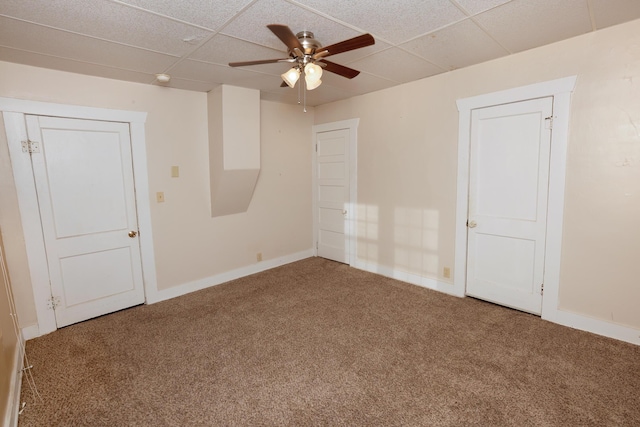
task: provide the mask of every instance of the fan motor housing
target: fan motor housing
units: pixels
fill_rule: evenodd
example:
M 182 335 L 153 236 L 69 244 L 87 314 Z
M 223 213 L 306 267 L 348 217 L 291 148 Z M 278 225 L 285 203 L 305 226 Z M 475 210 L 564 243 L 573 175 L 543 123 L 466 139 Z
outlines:
M 311 55 L 318 48 L 322 47 L 321 43 L 316 40 L 312 31 L 301 31 L 296 34 L 296 36 L 299 40 L 304 50 L 303 53 L 306 55 Z

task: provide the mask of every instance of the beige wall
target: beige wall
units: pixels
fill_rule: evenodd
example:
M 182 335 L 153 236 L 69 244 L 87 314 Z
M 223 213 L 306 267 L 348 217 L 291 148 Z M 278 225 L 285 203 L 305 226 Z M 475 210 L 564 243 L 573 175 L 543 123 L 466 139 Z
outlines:
M 371 237 L 364 231 L 373 227 L 361 227 L 359 234 L 359 258 L 444 281 L 453 281 L 442 277 L 443 266 L 453 267 L 458 115 L 455 102 L 459 99 L 572 75 L 578 76 L 571 109 L 560 291 L 560 309 L 640 329 L 640 285 L 640 227 L 637 222 L 640 217 L 640 20 L 626 24 L 533 50 L 382 91 L 318 107 L 315 112 L 315 124 L 359 117 L 358 166 L 358 204 L 367 207 L 377 232 Z M 409 238 L 407 228 L 422 238 Z
M 246 213 L 211 219 L 210 210 L 207 114 L 206 94 L 79 75 L 9 63 L 0 62 L 0 96 L 57 103 L 147 112 L 146 137 L 154 246 L 159 289 L 166 289 L 256 263 L 256 252 L 262 252 L 264 261 L 310 249 L 312 245 L 311 188 L 310 164 L 311 160 L 311 127 L 313 123 L 313 111 L 304 114 L 299 107 L 261 101 L 261 171 L 252 201 Z M 11 240 L 4 243 L 14 256 L 8 260 L 10 271 L 22 276 L 20 281 L 14 281 L 15 296 L 22 327 L 37 323 L 14 186 L 10 170 L 5 136 L 0 136 L 1 192 L 0 227 L 9 222 L 14 227 Z M 155 203 L 155 194 L 158 190 L 165 193 L 165 203 Z M 180 166 L 180 178 L 171 178 L 171 165 Z
M 13 401 L 13 396 L 11 396 L 11 381 L 20 367 L 15 366 L 18 340 L 14 328 L 13 319 L 10 314 L 13 312 L 9 298 L 11 294 L 8 292 L 9 284 L 0 269 L 0 422 L 6 419 L 7 414 Z M 0 263 L 4 263 L 2 236 L 0 231 Z

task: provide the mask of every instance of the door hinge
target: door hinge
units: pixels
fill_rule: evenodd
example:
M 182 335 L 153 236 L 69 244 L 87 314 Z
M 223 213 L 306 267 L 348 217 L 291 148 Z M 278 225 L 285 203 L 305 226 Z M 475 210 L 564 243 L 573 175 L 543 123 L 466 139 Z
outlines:
M 51 296 L 51 297 L 47 299 L 47 304 L 48 308 L 54 310 L 61 305 L 59 297 L 57 297 Z
M 22 152 L 29 153 L 39 153 L 40 151 L 40 143 L 36 141 L 32 141 L 28 140 L 29 141 L 21 141 L 22 148 Z
M 553 116 L 546 117 L 545 120 L 545 128 L 548 129 L 553 129 L 553 122 L 555 117 L 552 115 Z
M 544 284 L 541 284 L 541 287 L 540 294 L 543 295 L 544 289 Z
M 315 144 L 315 151 L 318 152 L 318 144 Z

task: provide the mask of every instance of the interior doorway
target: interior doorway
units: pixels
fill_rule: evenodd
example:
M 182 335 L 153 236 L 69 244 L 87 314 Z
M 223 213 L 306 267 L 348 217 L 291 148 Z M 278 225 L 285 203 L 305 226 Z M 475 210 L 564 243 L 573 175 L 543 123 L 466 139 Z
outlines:
M 566 161 L 571 93 L 574 89 L 577 77 L 573 76 L 457 100 L 457 105 L 459 112 L 457 189 L 455 239 L 454 294 L 462 297 L 466 294 L 468 282 L 467 273 L 468 233 L 470 185 L 471 131 L 473 110 L 543 98 L 552 98 L 552 114 L 547 124 L 552 128 L 549 157 L 546 232 L 543 257 L 544 269 L 542 279 L 544 286 L 540 313 L 543 319 L 555 321 L 561 316 L 558 305 L 564 200 Z
M 40 218 L 40 210 L 31 158 L 24 150 L 28 150 L 27 115 L 46 116 L 52 118 L 89 120 L 105 122 L 118 122 L 128 127 L 131 145 L 131 156 L 130 161 L 134 170 L 135 201 L 134 210 L 137 217 L 138 241 L 144 299 L 153 301 L 157 294 L 157 286 L 151 222 L 145 139 L 145 123 L 147 114 L 142 112 L 96 108 L 5 98 L 0 98 L 0 110 L 3 115 L 11 163 L 15 184 L 20 219 L 24 235 L 26 254 L 38 325 L 30 325 L 22 329 L 26 340 L 54 331 L 57 327 L 57 320 L 52 305 L 49 269 L 42 224 Z M 110 252 L 111 255 L 122 258 L 123 251 Z M 128 235 L 128 229 L 126 239 L 133 241 Z
M 356 248 L 355 228 L 357 191 L 356 184 L 357 129 L 358 119 L 343 121 L 313 126 L 313 201 L 314 239 L 316 255 L 322 257 L 351 265 L 355 262 Z

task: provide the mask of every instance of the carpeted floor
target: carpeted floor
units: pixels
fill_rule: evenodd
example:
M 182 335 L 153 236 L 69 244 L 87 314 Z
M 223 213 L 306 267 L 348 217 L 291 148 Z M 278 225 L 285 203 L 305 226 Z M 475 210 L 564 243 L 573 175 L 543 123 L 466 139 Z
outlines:
M 523 313 L 468 298 L 460 299 L 381 277 L 316 257 L 160 303 L 136 307 L 61 329 L 53 333 L 27 342 L 27 349 L 42 402 L 36 401 L 25 382 L 21 398 L 28 403 L 20 419 L 20 426 L 317 426 L 640 426 L 640 347 L 559 326 Z

